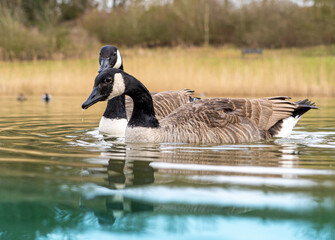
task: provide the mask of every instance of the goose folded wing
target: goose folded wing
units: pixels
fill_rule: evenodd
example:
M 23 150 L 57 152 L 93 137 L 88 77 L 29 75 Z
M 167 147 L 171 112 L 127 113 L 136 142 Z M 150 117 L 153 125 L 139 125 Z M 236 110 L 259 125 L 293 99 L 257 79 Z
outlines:
M 152 95 L 154 106 L 156 117 L 159 121 L 181 106 L 192 101 L 192 96 L 194 93 L 194 91 L 186 89 L 182 89 L 184 90 L 173 91 L 169 91 L 159 92 L 153 95 Z
M 154 92 L 150 92 L 151 96 L 152 96 L 155 112 L 156 117 L 159 121 L 160 120 L 164 118 L 176 109 L 185 104 L 193 101 L 196 98 L 193 98 L 194 92 L 195 91 L 187 89 L 183 89 L 181 90 L 174 91 Z M 133 102 L 131 98 L 127 96 L 126 101 L 126 109 L 128 118 L 130 118 L 131 114 L 133 110 Z
M 186 104 L 174 111 L 161 121 L 161 126 L 175 138 L 174 141 L 178 141 L 178 138 L 188 139 L 188 142 L 213 142 L 230 143 L 249 142 L 270 138 L 270 134 L 266 131 L 278 121 L 289 116 L 294 111 L 295 105 L 283 99 L 241 99 L 219 98 L 212 98 L 208 99 L 202 99 L 195 102 Z
M 283 119 L 287 118 L 292 115 L 292 114 L 297 107 L 297 104 L 287 101 L 288 97 L 275 97 L 259 99 L 234 99 L 226 98 L 215 102 L 220 105 L 214 108 L 218 109 L 220 112 L 222 108 L 227 117 L 231 115 L 234 116 L 239 116 L 240 120 L 244 120 L 248 119 L 256 124 L 258 128 L 264 130 L 268 130 L 279 121 Z

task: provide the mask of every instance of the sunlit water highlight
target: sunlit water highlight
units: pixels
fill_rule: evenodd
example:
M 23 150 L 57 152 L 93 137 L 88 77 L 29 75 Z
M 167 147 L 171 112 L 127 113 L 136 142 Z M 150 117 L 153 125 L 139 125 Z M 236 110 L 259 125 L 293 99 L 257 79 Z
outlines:
M 32 98 L 25 102 L 18 102 L 13 98 L 1 97 L 0 128 L 0 239 L 206 239 L 335 239 L 335 103 L 334 99 L 315 99 L 320 110 L 310 111 L 301 119 L 290 138 L 248 144 L 226 145 L 213 145 L 167 144 L 126 144 L 122 138 L 113 138 L 99 134 L 97 127 L 105 105 L 101 103 L 83 112 L 79 109 L 84 98 L 74 97 L 55 98 L 47 105 L 38 98 Z

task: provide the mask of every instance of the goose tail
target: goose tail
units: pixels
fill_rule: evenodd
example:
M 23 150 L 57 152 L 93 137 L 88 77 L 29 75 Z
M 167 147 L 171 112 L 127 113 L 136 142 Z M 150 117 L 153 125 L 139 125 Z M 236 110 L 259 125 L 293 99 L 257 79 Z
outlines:
M 298 106 L 295 110 L 292 115 L 292 117 L 300 117 L 305 113 L 311 109 L 318 109 L 314 102 L 313 102 L 308 99 L 303 99 L 305 100 L 301 100 L 294 103 L 299 105 Z
M 279 137 L 283 138 L 288 137 L 291 133 L 294 127 L 302 116 L 304 114 L 311 109 L 318 109 L 314 102 L 313 102 L 308 99 L 304 99 L 296 102 L 295 103 L 297 106 L 293 112 L 292 113 L 290 117 L 283 119 L 282 119 L 269 129 L 270 134 L 274 137 Z

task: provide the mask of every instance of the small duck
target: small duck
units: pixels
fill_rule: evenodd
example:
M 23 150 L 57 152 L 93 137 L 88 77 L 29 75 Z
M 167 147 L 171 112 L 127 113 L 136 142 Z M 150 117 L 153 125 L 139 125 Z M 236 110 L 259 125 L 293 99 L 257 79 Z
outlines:
M 19 93 L 18 97 L 17 95 L 17 100 L 20 101 L 26 101 L 27 99 L 27 98 L 23 93 Z
M 44 102 L 47 102 L 51 101 L 52 97 L 50 94 L 46 93 L 44 93 L 41 98 Z

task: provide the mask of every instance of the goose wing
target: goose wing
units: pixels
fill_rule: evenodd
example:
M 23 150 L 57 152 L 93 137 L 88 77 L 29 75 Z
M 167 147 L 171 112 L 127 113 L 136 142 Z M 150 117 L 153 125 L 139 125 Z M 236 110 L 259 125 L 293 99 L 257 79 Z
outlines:
M 193 101 L 194 99 L 193 97 L 194 91 L 187 89 L 182 89 L 184 90 L 172 91 L 167 91 L 155 93 L 154 95 L 152 94 L 153 101 L 155 112 L 156 118 L 159 120 L 163 119 L 176 109 L 185 104 Z
M 195 102 L 186 104 L 174 111 L 160 122 L 161 126 L 164 131 L 163 141 L 174 142 L 219 143 L 231 143 L 248 142 L 262 140 L 271 137 L 268 131 L 272 126 L 282 119 L 291 116 L 297 104 L 289 102 L 286 97 L 272 97 L 274 98 L 254 99 L 241 99 L 219 98 L 202 99 Z
M 153 101 L 155 112 L 156 117 L 159 121 L 160 120 L 164 118 L 176 109 L 185 104 L 193 101 L 197 98 L 193 98 L 194 90 L 184 89 L 183 90 L 158 92 L 151 92 L 151 94 Z M 128 119 L 130 117 L 133 110 L 133 102 L 131 98 L 127 96 L 126 101 L 126 107 L 127 115 Z

